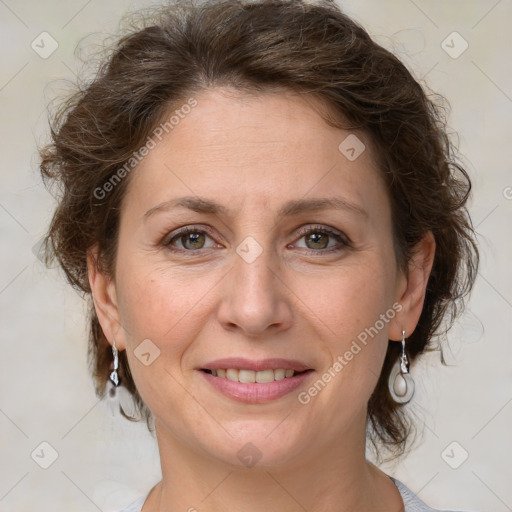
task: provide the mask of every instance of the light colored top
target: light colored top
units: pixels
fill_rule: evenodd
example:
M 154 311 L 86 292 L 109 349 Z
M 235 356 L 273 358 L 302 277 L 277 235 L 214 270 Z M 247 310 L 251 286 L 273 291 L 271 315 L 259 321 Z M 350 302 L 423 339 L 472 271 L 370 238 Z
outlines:
M 390 477 L 397 487 L 401 495 L 405 508 L 405 512 L 443 512 L 436 509 L 434 509 L 425 504 L 422 500 L 400 481 Z M 150 491 L 148 491 L 145 495 L 141 496 L 127 507 L 119 512 L 141 512 L 144 503 Z

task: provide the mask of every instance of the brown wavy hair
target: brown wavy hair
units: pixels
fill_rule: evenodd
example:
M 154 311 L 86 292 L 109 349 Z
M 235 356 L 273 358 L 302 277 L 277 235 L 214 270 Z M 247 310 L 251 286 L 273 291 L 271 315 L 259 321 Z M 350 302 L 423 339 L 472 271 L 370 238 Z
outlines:
M 406 271 L 414 245 L 430 230 L 436 241 L 436 253 L 419 324 L 407 341 L 412 362 L 425 350 L 442 349 L 440 339 L 454 321 L 474 283 L 480 258 L 466 204 L 472 186 L 467 173 L 458 161 L 455 148 L 448 135 L 446 101 L 420 84 L 397 57 L 373 41 L 364 29 L 340 11 L 334 1 L 276 0 L 217 0 L 195 4 L 177 1 L 142 17 L 142 22 L 121 37 L 105 56 L 93 79 L 67 99 L 52 117 L 51 141 L 41 152 L 41 174 L 48 187 L 58 186 L 58 203 L 46 239 L 47 263 L 58 260 L 70 283 L 89 299 L 90 333 L 88 360 L 98 397 L 103 397 L 111 360 L 111 348 L 101 328 L 92 303 L 87 268 L 87 253 L 95 244 L 99 248 L 97 265 L 110 276 L 114 274 L 120 206 L 130 180 L 128 175 L 99 200 L 96 194 L 142 145 L 166 113 L 207 88 L 228 85 L 244 92 L 288 90 L 319 97 L 329 108 L 328 124 L 365 132 L 377 151 L 377 164 L 385 179 L 392 206 L 393 234 L 398 267 Z M 399 343 L 389 343 L 382 372 L 368 404 L 368 437 L 378 453 L 383 446 L 395 456 L 403 454 L 409 437 L 415 432 L 413 420 L 390 396 L 386 380 L 401 348 Z M 151 431 L 151 414 L 139 395 L 131 375 L 125 352 L 120 353 L 119 375 Z

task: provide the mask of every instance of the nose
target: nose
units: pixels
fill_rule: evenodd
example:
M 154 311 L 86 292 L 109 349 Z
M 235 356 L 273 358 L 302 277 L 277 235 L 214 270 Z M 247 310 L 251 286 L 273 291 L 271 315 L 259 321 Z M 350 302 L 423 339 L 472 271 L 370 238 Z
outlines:
M 237 254 L 234 257 L 234 266 L 223 281 L 221 302 L 217 311 L 218 320 L 225 329 L 233 331 L 239 331 L 245 336 L 262 338 L 267 335 L 274 335 L 281 331 L 289 329 L 293 321 L 293 311 L 291 306 L 293 299 L 293 294 L 285 283 L 285 278 L 280 269 L 279 262 L 276 262 L 270 251 L 265 249 L 254 261 L 247 260 Z

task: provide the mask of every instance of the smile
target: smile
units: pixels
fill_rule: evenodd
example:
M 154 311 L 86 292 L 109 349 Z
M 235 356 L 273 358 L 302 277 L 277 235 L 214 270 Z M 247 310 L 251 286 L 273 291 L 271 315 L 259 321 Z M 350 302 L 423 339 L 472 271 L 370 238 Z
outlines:
M 220 378 L 224 378 L 234 382 L 249 383 L 267 383 L 293 377 L 295 374 L 300 373 L 290 369 L 267 369 L 259 371 L 240 369 L 236 369 L 228 368 L 230 369 L 207 370 L 205 371 L 210 371 L 212 375 Z
M 300 362 L 281 359 L 269 359 L 258 361 L 250 360 L 243 358 L 229 358 L 210 363 L 198 369 L 203 377 L 214 390 L 224 396 L 239 402 L 254 404 L 264 403 L 279 399 L 291 393 L 304 383 L 314 372 L 312 368 Z

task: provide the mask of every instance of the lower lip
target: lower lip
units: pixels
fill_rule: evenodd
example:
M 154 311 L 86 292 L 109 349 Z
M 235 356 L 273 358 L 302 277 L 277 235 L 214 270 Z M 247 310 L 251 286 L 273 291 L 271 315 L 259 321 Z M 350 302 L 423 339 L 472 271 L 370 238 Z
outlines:
M 200 371 L 206 380 L 216 389 L 226 396 L 237 401 L 246 403 L 255 404 L 264 403 L 276 400 L 290 393 L 299 387 L 314 372 L 308 371 L 287 378 L 267 383 L 244 383 L 232 381 L 226 378 L 217 377 L 203 371 Z

